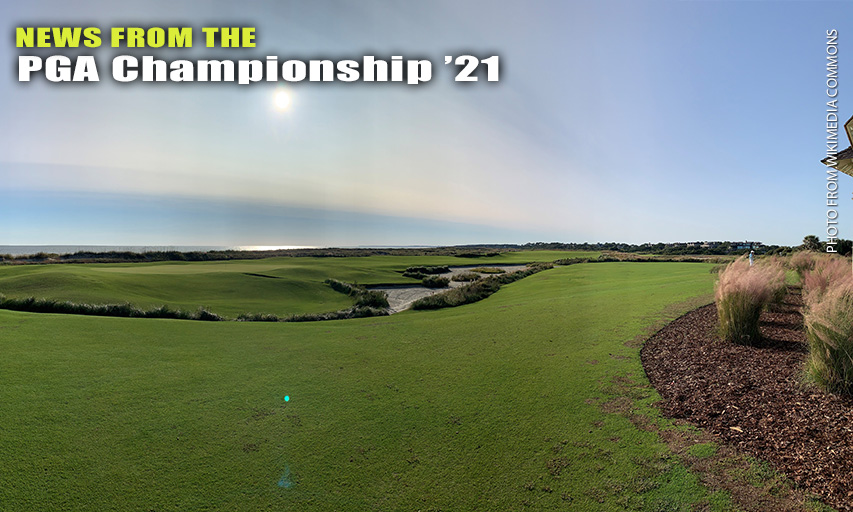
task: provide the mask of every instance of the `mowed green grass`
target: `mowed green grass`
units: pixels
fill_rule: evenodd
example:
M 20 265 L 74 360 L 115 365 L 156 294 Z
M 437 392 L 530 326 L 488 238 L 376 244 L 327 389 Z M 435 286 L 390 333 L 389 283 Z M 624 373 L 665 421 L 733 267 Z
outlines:
M 652 433 L 636 428 L 626 417 L 601 410 L 616 376 L 645 383 L 637 349 L 624 345 L 663 317 L 684 312 L 669 305 L 712 292 L 711 265 L 683 263 L 607 263 L 554 268 L 508 285 L 484 301 L 456 308 L 365 319 L 294 324 L 228 323 L 63 316 L 0 311 L 0 461 L 0 510 L 159 510 L 685 510 L 707 501 L 717 510 L 729 509 L 724 495 L 709 494 Z M 652 389 L 640 388 L 638 408 L 654 418 Z
M 0 293 L 10 297 L 38 297 L 97 304 L 129 302 L 144 308 L 164 305 L 189 310 L 205 307 L 220 315 L 234 317 L 242 313 L 271 313 L 279 315 L 326 312 L 347 308 L 353 304 L 353 299 L 334 291 L 323 283 L 328 278 L 363 284 L 398 283 L 415 283 L 419 281 L 403 277 L 399 272 L 411 265 L 449 265 L 504 264 L 554 260 L 567 257 L 591 257 L 598 253 L 557 251 L 527 251 L 506 253 L 486 258 L 374 256 L 357 258 L 282 258 L 213 262 L 164 262 L 150 263 L 0 266 Z

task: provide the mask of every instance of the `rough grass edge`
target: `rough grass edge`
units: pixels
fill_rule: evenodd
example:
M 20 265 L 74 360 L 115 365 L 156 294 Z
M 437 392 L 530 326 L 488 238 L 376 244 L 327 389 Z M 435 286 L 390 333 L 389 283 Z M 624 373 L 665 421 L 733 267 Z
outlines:
M 80 315 L 137 318 L 158 318 L 207 321 L 223 321 L 225 318 L 202 307 L 194 311 L 189 311 L 173 308 L 163 305 L 147 309 L 140 308 L 129 303 L 109 304 L 92 304 L 33 297 L 21 298 L 10 298 L 0 295 L 0 309 L 28 312 L 41 313 L 71 314 Z
M 37 313 L 45 313 L 134 318 L 155 318 L 206 321 L 226 321 L 231 319 L 218 315 L 201 306 L 195 311 L 181 310 L 164 305 L 143 309 L 129 303 L 109 304 L 92 304 L 33 297 L 21 298 L 8 298 L 0 293 L 0 309 Z M 383 292 L 371 290 L 328 278 L 326 282 L 335 290 L 354 297 L 357 301 L 351 308 L 331 312 L 296 314 L 288 316 L 281 316 L 269 313 L 240 313 L 235 320 L 246 322 L 305 322 L 383 316 L 388 315 L 387 295 Z

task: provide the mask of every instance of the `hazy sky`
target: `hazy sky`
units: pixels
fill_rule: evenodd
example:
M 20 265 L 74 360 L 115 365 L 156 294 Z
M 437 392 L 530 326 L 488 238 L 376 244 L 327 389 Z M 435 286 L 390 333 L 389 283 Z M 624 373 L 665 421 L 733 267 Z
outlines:
M 569 241 L 653 241 L 745 239 L 796 245 L 810 232 L 825 239 L 825 176 L 819 160 L 825 155 L 826 29 L 839 30 L 840 116 L 846 120 L 853 109 L 853 31 L 841 22 L 853 19 L 853 5 L 837 2 L 707 1 L 616 2 L 472 1 L 423 2 L 357 1 L 142 2 L 34 0 L 0 5 L 5 33 L 0 58 L 0 244 L 223 245 L 386 245 Z M 274 84 L 118 84 L 110 78 L 110 60 L 129 51 L 105 47 L 76 51 L 99 59 L 99 84 L 18 83 L 17 56 L 26 52 L 14 47 L 14 26 L 54 25 L 111 26 L 256 26 L 257 49 L 154 49 L 143 52 L 168 60 L 214 58 L 360 58 L 365 55 L 429 58 L 435 64 L 429 85 L 300 83 L 288 85 L 293 105 L 282 113 L 273 107 Z M 502 73 L 500 83 L 457 84 L 442 57 L 461 54 L 500 55 Z M 853 238 L 852 178 L 841 179 L 840 236 Z

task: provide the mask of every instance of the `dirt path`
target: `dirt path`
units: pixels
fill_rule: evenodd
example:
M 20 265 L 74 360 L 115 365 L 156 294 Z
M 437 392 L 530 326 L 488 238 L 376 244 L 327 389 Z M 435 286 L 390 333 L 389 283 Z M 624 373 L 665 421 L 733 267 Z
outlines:
M 369 286 L 368 289 L 375 290 L 385 291 L 388 296 L 389 310 L 391 314 L 399 312 L 409 308 L 413 302 L 421 298 L 446 291 L 449 288 L 428 288 L 418 284 L 402 284 L 400 285 L 389 285 Z M 511 273 L 525 269 L 526 265 L 482 265 L 475 265 L 450 267 L 450 271 L 439 276 L 451 279 L 449 287 L 454 288 L 464 286 L 468 282 L 453 281 L 452 276 L 467 272 L 471 272 L 473 268 L 498 268 L 503 270 L 507 273 Z M 479 274 L 485 277 L 490 274 Z

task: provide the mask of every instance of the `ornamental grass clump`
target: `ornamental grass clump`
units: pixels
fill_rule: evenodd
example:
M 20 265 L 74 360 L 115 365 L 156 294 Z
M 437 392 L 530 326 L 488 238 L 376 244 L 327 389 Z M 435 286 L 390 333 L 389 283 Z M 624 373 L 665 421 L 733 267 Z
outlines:
M 845 277 L 830 283 L 823 295 L 808 307 L 803 317 L 809 341 L 809 356 L 806 366 L 806 373 L 815 383 L 831 393 L 846 395 L 853 395 L 853 277 L 849 273 Z
M 759 319 L 762 309 L 772 301 L 780 283 L 784 284 L 784 270 L 777 265 L 750 266 L 747 260 L 742 257 L 727 266 L 719 275 L 719 279 L 715 287 L 715 301 L 718 313 L 720 334 L 725 340 L 739 344 L 752 345 L 758 344 L 761 338 L 759 328 Z
M 785 266 L 781 260 L 775 257 L 765 258 L 757 261 L 756 266 L 767 275 L 768 282 L 771 288 L 772 292 L 769 305 L 773 308 L 778 309 L 783 303 L 788 291 L 786 281 L 786 271 Z
M 817 253 L 810 251 L 798 251 L 791 256 L 789 263 L 792 269 L 796 271 L 801 278 L 805 275 L 806 271 L 811 270 L 815 264 L 815 257 Z
M 852 274 L 850 261 L 845 258 L 838 256 L 826 256 L 828 257 L 819 258 L 815 261 L 812 269 L 806 271 L 803 277 L 803 295 L 804 301 L 807 307 L 811 307 L 821 301 L 824 295 L 832 283 L 839 282 L 847 278 Z

